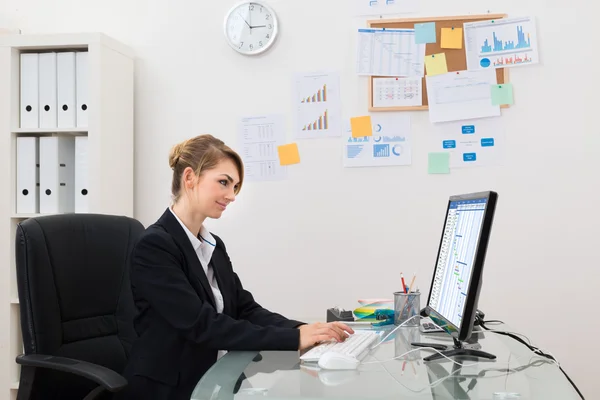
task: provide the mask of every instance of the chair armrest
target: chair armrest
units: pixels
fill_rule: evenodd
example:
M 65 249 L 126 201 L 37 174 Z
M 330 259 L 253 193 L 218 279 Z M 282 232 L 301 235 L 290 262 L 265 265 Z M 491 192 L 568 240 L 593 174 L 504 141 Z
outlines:
M 46 355 L 34 354 L 22 355 L 17 356 L 16 361 L 20 365 L 25 366 L 45 368 L 75 374 L 91 380 L 95 382 L 111 392 L 116 392 L 122 389 L 127 385 L 127 381 L 124 377 L 112 370 L 96 364 L 69 358 Z

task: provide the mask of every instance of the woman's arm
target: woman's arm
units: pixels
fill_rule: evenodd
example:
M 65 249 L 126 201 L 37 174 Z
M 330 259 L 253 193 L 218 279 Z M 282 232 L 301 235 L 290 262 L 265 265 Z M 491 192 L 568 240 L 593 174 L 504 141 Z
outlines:
M 219 314 L 212 306 L 201 299 L 191 285 L 182 269 L 181 253 L 170 235 L 165 232 L 154 231 L 145 234 L 136 245 L 132 257 L 131 281 L 135 296 L 144 300 L 169 324 L 189 340 L 213 349 L 222 350 L 298 350 L 300 342 L 300 332 L 291 325 L 286 326 L 263 326 L 244 319 L 236 320 L 224 314 Z M 247 315 L 261 315 L 258 320 L 263 321 L 263 315 L 255 309 Z M 246 297 L 245 304 L 251 305 Z

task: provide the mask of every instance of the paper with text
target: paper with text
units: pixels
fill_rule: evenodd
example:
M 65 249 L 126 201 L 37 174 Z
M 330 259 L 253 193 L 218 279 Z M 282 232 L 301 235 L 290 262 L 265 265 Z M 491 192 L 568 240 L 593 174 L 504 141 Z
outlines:
M 411 148 L 411 122 L 409 114 L 400 114 L 398 115 L 377 115 L 371 116 L 372 128 L 373 136 L 359 137 L 360 138 L 352 137 L 350 122 L 348 119 L 346 130 L 346 134 L 343 138 L 344 154 L 343 159 L 344 167 L 372 167 L 402 165 L 409 165 L 412 163 Z
M 414 78 L 373 78 L 373 107 L 393 107 L 416 106 L 422 106 L 422 78 L 418 77 Z
M 355 7 L 355 16 L 381 15 L 419 12 L 420 0 L 353 0 Z
M 244 171 L 245 179 L 249 181 L 262 181 L 281 180 L 287 178 L 287 168 L 280 165 L 277 148 L 285 143 L 284 123 L 284 119 L 283 115 L 268 115 L 264 116 L 245 117 L 240 120 L 239 127 L 239 140 L 240 154 L 244 163 Z
M 435 125 L 435 130 L 430 147 L 430 151 L 441 152 L 446 152 L 450 154 L 450 167 L 455 168 L 499 165 L 503 162 L 505 141 L 504 127 L 501 118 L 487 118 L 482 119 L 443 123 Z
M 415 44 L 415 29 L 359 29 L 357 45 L 357 74 L 362 75 L 368 75 L 402 77 L 419 77 L 424 75 L 425 44 Z
M 495 70 L 483 70 L 479 71 L 460 71 L 426 77 L 427 92 L 429 107 L 429 116 L 432 123 L 497 116 L 501 116 L 500 107 L 492 104 L 490 86 L 497 83 Z

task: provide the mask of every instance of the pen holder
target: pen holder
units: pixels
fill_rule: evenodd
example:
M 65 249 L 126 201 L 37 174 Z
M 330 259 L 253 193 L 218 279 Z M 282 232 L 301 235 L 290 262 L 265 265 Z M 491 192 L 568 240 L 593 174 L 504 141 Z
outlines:
M 412 292 L 409 294 L 402 292 L 394 292 L 394 324 L 399 325 L 411 318 L 411 320 L 402 326 L 413 327 L 420 325 L 420 318 L 413 317 L 420 314 L 420 292 Z

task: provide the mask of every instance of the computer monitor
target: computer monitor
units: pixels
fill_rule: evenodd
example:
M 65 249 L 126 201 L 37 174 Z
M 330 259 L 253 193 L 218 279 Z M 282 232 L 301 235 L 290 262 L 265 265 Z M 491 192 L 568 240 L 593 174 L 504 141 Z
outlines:
M 454 350 L 445 354 L 453 355 L 467 354 L 489 358 L 495 358 L 492 354 L 467 349 L 462 343 L 470 338 L 473 328 L 482 282 L 483 268 L 498 196 L 495 191 L 482 192 L 451 196 L 448 201 L 446 214 L 427 303 L 426 310 L 432 320 L 454 338 Z M 438 354 L 427 358 L 430 360 L 442 357 Z M 412 343 L 416 346 L 427 345 L 422 343 Z

